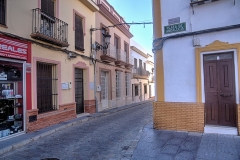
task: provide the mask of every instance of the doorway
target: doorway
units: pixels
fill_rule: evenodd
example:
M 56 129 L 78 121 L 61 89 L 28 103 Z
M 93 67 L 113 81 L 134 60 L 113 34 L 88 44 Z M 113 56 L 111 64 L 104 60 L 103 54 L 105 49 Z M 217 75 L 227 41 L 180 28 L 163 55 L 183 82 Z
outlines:
M 84 113 L 84 101 L 83 86 L 83 69 L 81 69 L 75 68 L 75 95 L 76 109 L 76 113 L 79 114 Z
M 234 57 L 232 52 L 225 53 L 203 55 L 204 75 L 205 100 L 205 112 L 206 124 L 211 125 L 229 126 L 236 127 L 236 115 L 235 84 L 235 80 L 234 61 Z
M 102 109 L 104 109 L 108 108 L 108 72 L 104 71 L 101 71 L 101 95 Z

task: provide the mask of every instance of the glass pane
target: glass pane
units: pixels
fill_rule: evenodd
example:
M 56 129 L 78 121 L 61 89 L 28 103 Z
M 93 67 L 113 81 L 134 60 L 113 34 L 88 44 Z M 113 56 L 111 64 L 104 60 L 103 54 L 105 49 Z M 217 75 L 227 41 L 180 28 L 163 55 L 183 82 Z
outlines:
M 233 54 L 231 53 L 223 53 L 221 54 L 216 54 L 204 55 L 204 61 L 221 60 L 228 59 L 232 59 L 233 58 Z

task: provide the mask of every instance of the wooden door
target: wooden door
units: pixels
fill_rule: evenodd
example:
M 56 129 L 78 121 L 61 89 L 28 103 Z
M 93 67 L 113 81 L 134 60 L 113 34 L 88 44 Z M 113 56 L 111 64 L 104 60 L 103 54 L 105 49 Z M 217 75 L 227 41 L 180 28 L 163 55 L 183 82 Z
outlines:
M 223 54 L 217 54 L 204 56 L 204 74 L 205 80 L 204 78 L 205 90 L 205 102 L 206 124 L 216 125 L 231 126 L 236 126 L 236 120 L 235 97 L 235 81 L 234 68 L 233 57 L 232 53 L 227 53 Z

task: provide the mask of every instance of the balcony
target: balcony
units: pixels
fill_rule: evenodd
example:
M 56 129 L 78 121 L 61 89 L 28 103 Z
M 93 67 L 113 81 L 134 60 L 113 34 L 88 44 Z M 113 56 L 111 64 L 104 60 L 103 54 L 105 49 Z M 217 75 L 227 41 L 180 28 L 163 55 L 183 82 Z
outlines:
M 138 68 L 134 68 L 132 69 L 133 77 L 134 78 L 148 78 L 150 76 L 150 72 L 143 68 L 144 67 L 140 67 Z
M 126 52 L 120 49 L 117 49 L 117 51 L 116 58 L 117 58 L 115 62 L 115 65 L 122 66 L 120 65 L 125 65 L 127 63 L 126 60 Z
M 32 10 L 32 32 L 30 36 L 35 39 L 36 39 L 49 43 L 62 47 L 67 47 L 69 46 L 68 41 L 68 24 L 61 20 L 48 14 L 41 11 L 42 10 L 37 8 Z
M 104 49 L 102 53 L 103 53 L 100 57 L 102 61 L 109 63 L 110 63 L 116 60 L 116 55 L 117 51 L 115 46 L 111 44 L 109 44 L 107 49 Z
M 191 0 L 190 5 L 192 6 L 196 5 L 200 5 L 210 2 L 219 1 L 217 0 Z
M 97 5 L 97 0 L 80 0 L 82 3 L 94 12 L 95 12 L 99 11 L 99 7 Z
M 125 68 L 130 69 L 133 67 L 133 62 L 134 64 L 133 59 L 133 57 L 130 53 L 129 57 L 127 57 L 126 61 Z

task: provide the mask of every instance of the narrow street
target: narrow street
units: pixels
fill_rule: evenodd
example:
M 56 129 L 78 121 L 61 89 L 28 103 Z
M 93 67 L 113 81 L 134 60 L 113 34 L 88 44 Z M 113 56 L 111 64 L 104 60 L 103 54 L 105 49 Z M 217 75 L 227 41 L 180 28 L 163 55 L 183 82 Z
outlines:
M 99 118 L 77 125 L 70 127 L 63 131 L 57 132 L 47 137 L 40 139 L 37 141 L 29 144 L 5 155 L 0 159 L 13 160 L 31 160 L 49 158 L 57 158 L 62 160 L 97 159 L 120 159 L 126 156 L 131 156 L 131 154 L 126 151 L 128 150 L 136 145 L 140 137 L 140 130 L 152 120 L 152 103 L 148 103 L 135 107 Z
M 129 108 L 126 108 L 116 112 L 68 127 L 64 130 L 59 131 L 45 137 L 39 139 L 20 148 L 1 155 L 0 160 L 131 160 L 212 160 L 240 160 L 240 137 L 238 136 L 215 134 L 207 134 L 191 132 L 187 132 L 160 130 L 154 130 L 152 122 L 152 101 Z

